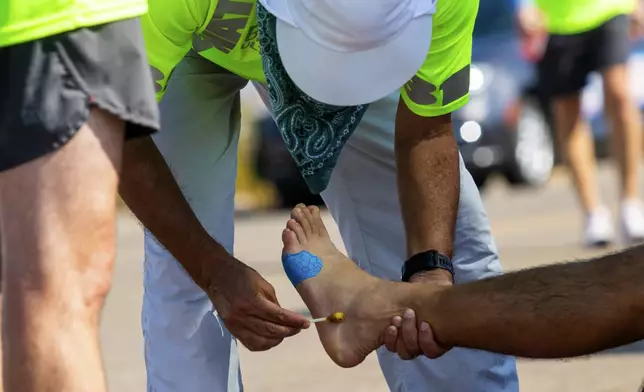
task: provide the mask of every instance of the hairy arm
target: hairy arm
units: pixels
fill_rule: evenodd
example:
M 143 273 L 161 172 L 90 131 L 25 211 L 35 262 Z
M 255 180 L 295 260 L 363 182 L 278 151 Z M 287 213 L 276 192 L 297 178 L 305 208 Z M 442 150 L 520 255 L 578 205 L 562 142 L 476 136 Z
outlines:
M 137 217 L 156 237 L 182 265 L 198 286 L 208 292 L 213 280 L 211 264 L 232 258 L 222 246 L 212 239 L 200 223 L 185 199 L 170 170 L 151 137 L 127 141 L 124 146 L 123 159 L 123 167 L 119 191 L 122 198 Z M 206 18 L 206 11 L 196 6 L 198 3 L 191 0 L 182 0 L 167 2 L 151 0 L 149 4 L 149 12 L 140 19 L 148 57 L 153 73 L 157 89 L 157 100 L 162 99 L 169 78 L 178 63 L 190 49 L 192 37 Z M 182 228 L 181 235 L 175 235 L 178 227 Z
M 437 117 L 423 117 L 415 114 L 400 100 L 396 122 L 395 146 L 399 194 L 407 241 L 407 248 L 409 256 L 432 249 L 452 257 L 455 225 L 460 192 L 459 158 L 457 144 L 453 134 L 450 114 Z
M 213 272 L 217 270 L 212 263 L 221 263 L 232 258 L 225 249 L 209 235 L 200 223 L 184 197 L 171 172 L 150 136 L 126 142 L 124 146 L 123 167 L 119 191 L 123 200 L 139 219 L 182 265 L 187 272 L 199 287 L 208 292 L 214 280 Z M 177 235 L 177 228 L 181 228 L 181 235 Z
M 252 351 L 266 350 L 279 344 L 284 338 L 298 333 L 301 328 L 308 328 L 309 323 L 306 317 L 280 307 L 273 287 L 254 270 L 233 257 L 203 228 L 182 193 L 165 161 L 151 138 L 147 137 L 125 143 L 120 190 L 121 196 L 134 213 L 178 261 L 197 285 L 206 292 L 230 332 Z
M 120 193 L 122 198 L 139 219 L 156 237 L 180 263 L 192 279 L 208 296 L 230 332 L 252 351 L 266 350 L 277 345 L 286 337 L 291 336 L 308 327 L 309 323 L 306 317 L 280 307 L 273 287 L 254 270 L 229 254 L 203 227 L 185 199 L 164 159 L 151 138 L 130 141 L 124 146 Z M 208 22 L 212 3 L 207 1 L 180 0 L 168 2 L 150 0 L 149 11 L 142 19 L 142 28 L 148 56 L 157 84 L 157 99 L 161 99 L 174 68 L 192 46 L 191 41 L 193 34 Z
M 634 342 L 644 338 L 644 245 L 626 251 L 586 261 L 552 265 L 512 273 L 472 283 L 445 288 L 438 295 L 439 299 L 431 297 L 429 290 L 421 295 L 417 289 L 415 307 L 420 319 L 430 322 L 436 341 L 447 346 L 460 346 L 535 358 L 557 358 L 584 355 Z

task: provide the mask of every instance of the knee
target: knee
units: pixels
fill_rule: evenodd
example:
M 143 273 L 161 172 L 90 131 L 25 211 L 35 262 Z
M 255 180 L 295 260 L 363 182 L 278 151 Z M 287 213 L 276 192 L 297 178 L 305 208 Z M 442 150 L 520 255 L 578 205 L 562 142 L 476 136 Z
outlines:
M 88 263 L 79 276 L 82 294 L 87 307 L 94 310 L 100 310 L 103 305 L 112 285 L 112 275 L 114 263 L 114 251 L 104 251 L 102 252 L 96 252 L 88 259 Z
M 605 92 L 606 107 L 609 112 L 613 112 L 615 115 L 619 115 L 622 113 L 626 113 L 628 109 L 632 106 L 632 99 L 626 86 L 616 86 L 612 88 L 607 88 Z

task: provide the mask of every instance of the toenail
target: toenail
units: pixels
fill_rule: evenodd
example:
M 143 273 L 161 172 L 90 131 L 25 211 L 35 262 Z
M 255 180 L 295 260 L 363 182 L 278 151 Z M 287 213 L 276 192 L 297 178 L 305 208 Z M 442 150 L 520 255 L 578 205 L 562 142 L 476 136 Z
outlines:
M 429 324 L 427 322 L 423 322 L 420 327 L 420 331 L 423 332 L 425 332 L 429 331 Z
M 412 319 L 414 315 L 414 314 L 413 310 L 409 309 L 407 309 L 404 313 L 404 318 L 407 319 Z

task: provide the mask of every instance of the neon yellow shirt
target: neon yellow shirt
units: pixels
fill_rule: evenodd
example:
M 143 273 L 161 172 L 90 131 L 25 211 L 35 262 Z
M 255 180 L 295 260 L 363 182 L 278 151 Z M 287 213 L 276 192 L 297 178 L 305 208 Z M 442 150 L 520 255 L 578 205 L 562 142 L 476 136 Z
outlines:
M 172 71 L 185 55 L 192 49 L 208 60 L 244 78 L 266 83 L 259 51 L 256 0 L 149 0 L 149 13 L 142 18 L 142 27 L 149 59 L 157 85 L 157 99 L 161 99 Z M 401 95 L 408 107 L 415 113 L 422 116 L 437 116 L 455 111 L 467 103 L 469 96 L 469 66 L 471 59 L 472 33 L 478 8 L 478 0 L 439 0 L 434 18 L 431 47 L 425 63 L 414 78 L 401 89 Z
M 621 14 L 630 14 L 635 10 L 636 0 L 535 0 L 536 4 L 545 16 L 547 29 L 551 33 L 564 35 L 581 33 L 598 27 L 612 18 Z
M 12 45 L 34 40 L 85 27 L 98 25 L 142 15 L 147 11 L 147 0 L 0 0 L 4 3 L 0 7 L 0 47 Z

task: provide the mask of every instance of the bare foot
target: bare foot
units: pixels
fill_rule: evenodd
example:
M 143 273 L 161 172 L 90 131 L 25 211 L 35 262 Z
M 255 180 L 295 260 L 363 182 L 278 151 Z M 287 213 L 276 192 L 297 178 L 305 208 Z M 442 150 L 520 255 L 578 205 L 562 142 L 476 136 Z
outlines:
M 339 324 L 325 322 L 316 324 L 321 342 L 326 352 L 335 363 L 343 367 L 352 367 L 358 365 L 373 351 L 383 344 L 383 335 L 393 316 L 403 314 L 404 307 L 393 304 L 390 288 L 396 284 L 375 278 L 360 269 L 334 246 L 320 217 L 319 208 L 297 205 L 293 211 L 282 236 L 285 256 L 305 251 L 318 257 L 322 262 L 322 268 L 313 268 L 313 275 L 319 270 L 317 275 L 296 283 L 296 289 L 314 317 L 325 317 L 335 312 L 344 312 L 345 320 Z M 285 263 L 293 262 L 286 259 Z

